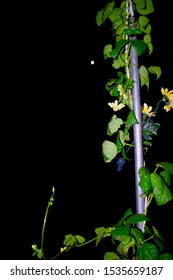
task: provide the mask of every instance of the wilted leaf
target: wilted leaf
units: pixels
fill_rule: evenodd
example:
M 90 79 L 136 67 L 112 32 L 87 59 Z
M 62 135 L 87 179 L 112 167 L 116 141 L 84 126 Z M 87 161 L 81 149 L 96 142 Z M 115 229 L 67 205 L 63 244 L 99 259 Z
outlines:
M 119 254 L 125 257 L 128 257 L 128 252 L 129 248 L 134 246 L 135 244 L 135 240 L 132 236 L 128 236 L 118 245 L 117 250 L 118 254 Z

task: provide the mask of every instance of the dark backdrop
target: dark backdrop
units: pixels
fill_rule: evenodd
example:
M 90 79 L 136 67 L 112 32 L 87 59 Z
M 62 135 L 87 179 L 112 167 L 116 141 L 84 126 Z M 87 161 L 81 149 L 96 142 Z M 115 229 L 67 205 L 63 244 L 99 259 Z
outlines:
M 35 243 L 40 244 L 42 224 L 47 203 L 51 193 L 51 187 L 55 186 L 55 202 L 49 213 L 45 238 L 45 246 L 48 257 L 56 254 L 62 244 L 64 235 L 69 233 L 92 237 L 96 227 L 113 225 L 129 207 L 135 208 L 135 199 L 133 163 L 126 163 L 123 172 L 116 172 L 116 161 L 106 165 L 103 160 L 101 146 L 106 137 L 106 130 L 110 115 L 107 104 L 109 97 L 105 89 L 105 84 L 110 74 L 111 65 L 103 60 L 103 46 L 112 40 L 110 26 L 107 22 L 101 27 L 96 26 L 95 19 L 96 13 L 106 5 L 107 1 L 98 1 L 63 4 L 44 3 L 36 4 L 31 2 L 19 5 L 7 6 L 5 11 L 4 26 L 5 33 L 4 48 L 5 65 L 3 71 L 4 86 L 2 97 L 1 137 L 2 141 L 1 149 L 2 157 L 1 169 L 2 173 L 1 194 L 1 220 L 2 248 L 0 252 L 0 259 L 32 259 L 32 252 L 31 245 Z M 153 65 L 159 65 L 162 69 L 162 77 L 158 80 L 151 82 L 151 103 L 161 96 L 160 89 L 165 86 L 172 90 L 172 69 L 173 61 L 172 57 L 171 37 L 172 23 L 170 15 L 170 3 L 164 0 L 164 6 L 154 0 L 155 12 L 151 15 L 153 44 L 154 50 L 152 55 Z M 152 166 L 155 162 L 164 161 L 172 162 L 173 156 L 172 111 L 159 113 L 158 121 L 161 125 L 158 135 L 153 141 L 153 147 L 147 156 L 148 163 Z M 151 214 L 153 221 L 162 232 L 166 240 L 166 246 L 173 252 L 172 236 L 173 232 L 172 220 L 173 210 L 173 201 L 159 208 L 154 205 Z M 110 245 L 109 241 L 103 241 L 96 251 L 93 244 L 87 247 L 75 250 L 63 257 L 69 259 L 102 259 L 105 251 Z M 94 65 L 90 65 L 92 60 L 96 61 Z

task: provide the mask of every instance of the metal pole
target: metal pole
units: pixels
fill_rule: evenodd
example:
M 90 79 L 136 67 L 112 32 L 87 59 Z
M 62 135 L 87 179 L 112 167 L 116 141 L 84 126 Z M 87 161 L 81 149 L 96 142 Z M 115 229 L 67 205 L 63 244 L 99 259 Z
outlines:
M 133 125 L 134 147 L 134 153 L 135 175 L 135 180 L 136 202 L 136 213 L 141 215 L 144 211 L 145 207 L 145 199 L 140 197 L 140 195 L 144 193 L 143 192 L 141 188 L 139 186 L 139 177 L 138 172 L 139 168 L 144 166 L 143 150 L 142 131 L 142 118 L 141 109 L 140 88 L 139 74 L 138 61 L 138 57 L 136 51 L 133 47 L 131 47 L 130 60 L 131 65 L 130 68 L 130 76 L 133 81 L 134 81 L 134 85 L 132 91 L 132 104 L 134 113 L 138 123 Z M 127 0 L 130 4 L 130 13 L 131 17 L 134 17 L 134 13 L 132 5 L 132 1 Z M 143 232 L 143 224 L 138 222 L 137 227 L 140 228 Z M 134 39 L 136 38 L 131 38 Z

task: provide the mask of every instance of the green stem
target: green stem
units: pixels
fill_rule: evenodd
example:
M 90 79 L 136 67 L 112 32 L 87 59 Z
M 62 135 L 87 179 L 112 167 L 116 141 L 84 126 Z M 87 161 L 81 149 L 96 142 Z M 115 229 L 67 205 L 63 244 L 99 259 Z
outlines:
M 125 67 L 125 71 L 128 79 L 130 79 L 130 71 L 129 64 L 130 58 L 129 60 L 130 48 L 130 43 L 128 43 L 127 45 L 126 43 L 125 50 L 125 63 L 126 61 Z M 127 18 L 126 23 L 127 27 L 129 26 L 129 22 L 130 10 L 130 6 L 129 1 L 126 1 L 126 20 Z M 127 34 L 125 37 L 126 41 L 127 40 L 129 39 Z
M 48 203 L 45 214 L 42 228 L 41 243 L 41 249 L 43 253 L 43 250 L 44 238 L 45 228 L 47 219 L 48 211 L 49 213 L 49 208 L 52 206 L 54 198 L 55 189 L 56 188 L 52 187 L 52 194 L 48 202 Z M 44 254 L 43 254 L 43 258 L 45 259 Z
M 147 203 L 146 207 L 144 211 L 144 215 L 147 215 L 147 211 L 150 204 L 154 196 L 153 193 L 150 193 L 147 198 Z
M 134 145 L 133 144 L 125 143 L 125 146 L 134 147 Z
M 143 243 L 147 242 L 152 239 L 153 239 L 156 234 L 153 234 L 152 236 L 147 239 L 143 241 Z
M 54 260 L 55 259 L 64 252 L 67 251 L 71 250 L 70 249 L 84 246 L 94 241 L 99 237 L 97 236 L 92 239 L 81 244 L 77 244 L 65 249 L 61 252 L 60 252 L 50 259 L 50 260 Z M 108 237 L 106 236 L 110 236 L 107 234 L 104 235 L 103 233 L 102 238 Z
M 158 109 L 161 102 L 164 102 L 164 98 L 163 98 L 159 101 L 158 101 L 157 105 L 154 111 L 153 110 L 153 114 L 148 118 L 146 122 L 148 122 L 151 118 L 157 114 Z
M 46 211 L 43 224 L 42 230 L 41 243 L 41 249 L 43 250 L 44 236 L 45 229 L 47 217 L 49 209 L 49 205 L 48 204 Z

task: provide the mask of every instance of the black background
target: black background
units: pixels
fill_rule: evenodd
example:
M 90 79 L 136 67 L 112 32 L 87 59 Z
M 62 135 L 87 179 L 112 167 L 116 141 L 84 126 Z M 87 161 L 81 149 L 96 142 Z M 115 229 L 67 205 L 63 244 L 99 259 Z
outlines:
M 35 243 L 40 244 L 42 224 L 47 203 L 51 193 L 51 188 L 55 185 L 55 201 L 49 213 L 45 236 L 45 247 L 48 259 L 57 253 L 62 245 L 64 235 L 69 233 L 82 235 L 89 238 L 94 236 L 94 229 L 101 226 L 110 226 L 120 219 L 127 209 L 135 207 L 134 171 L 132 162 L 126 164 L 122 172 L 118 173 L 116 169 L 116 161 L 106 165 L 103 160 L 101 146 L 106 137 L 106 127 L 112 113 L 107 107 L 109 96 L 105 89 L 105 84 L 112 70 L 111 65 L 103 60 L 103 46 L 113 40 L 109 22 L 99 28 L 95 21 L 96 13 L 106 5 L 107 1 L 91 1 L 59 4 L 43 2 L 36 4 L 31 2 L 9 5 L 4 9 L 4 30 L 5 36 L 3 57 L 5 61 L 2 78 L 4 83 L 1 106 L 1 163 L 1 190 L 1 242 L 0 259 L 33 259 L 31 245 Z M 162 75 L 160 79 L 151 81 L 151 93 L 145 93 L 154 108 L 155 101 L 161 99 L 161 87 L 172 89 L 172 70 L 173 60 L 171 40 L 173 26 L 169 1 L 153 1 L 155 12 L 149 16 L 152 26 L 153 54 L 148 58 L 152 65 L 159 65 L 162 69 Z M 161 125 L 157 136 L 153 141 L 153 147 L 147 156 L 148 165 L 154 168 L 154 162 L 165 161 L 172 162 L 173 156 L 172 135 L 173 121 L 173 113 L 160 110 L 157 120 Z M 150 215 L 156 226 L 161 232 L 166 242 L 166 248 L 173 253 L 173 225 L 172 221 L 173 205 L 172 200 L 167 205 L 159 207 L 153 204 Z M 103 259 L 104 251 L 111 247 L 109 241 L 103 241 L 96 250 L 93 244 L 82 248 L 73 250 L 62 257 L 68 259 Z M 96 61 L 94 65 L 90 65 L 92 60 Z

